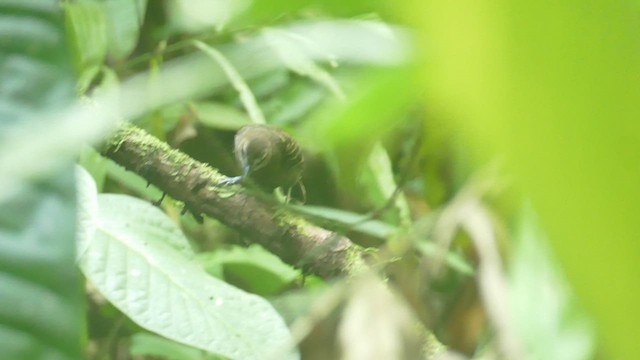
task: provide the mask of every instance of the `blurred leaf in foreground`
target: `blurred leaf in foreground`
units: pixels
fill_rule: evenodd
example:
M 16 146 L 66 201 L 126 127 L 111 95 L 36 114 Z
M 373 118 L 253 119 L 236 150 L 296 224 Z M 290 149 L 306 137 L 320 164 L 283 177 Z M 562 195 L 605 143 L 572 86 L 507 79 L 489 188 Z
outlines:
M 636 285 L 640 274 L 640 220 L 640 167 L 637 162 L 640 151 L 640 89 L 637 85 L 640 72 L 640 53 L 638 49 L 637 1 L 600 2 L 552 1 L 503 1 L 415 2 L 405 8 L 406 15 L 415 20 L 427 52 L 428 62 L 424 62 L 424 85 L 428 92 L 430 110 L 439 116 L 456 120 L 456 127 L 480 159 L 500 155 L 517 177 L 517 183 L 528 193 L 567 276 L 582 301 L 595 317 L 609 358 L 640 358 L 640 351 L 635 334 L 640 317 L 640 288 Z
M 591 359 L 595 345 L 593 326 L 576 305 L 576 300 L 564 278 L 553 263 L 551 255 L 545 247 L 545 237 L 537 225 L 531 208 L 527 206 L 520 216 L 513 257 L 511 261 L 510 297 L 514 326 L 518 330 L 520 340 L 531 359 L 551 359 L 574 360 Z
M 55 123 L 42 121 L 50 114 L 69 104 L 73 96 L 73 77 L 57 0 L 32 2 L 0 1 L 0 104 L 0 172 L 4 181 L 0 181 L 0 346 L 3 358 L 32 360 L 41 359 L 82 359 L 84 317 L 80 280 L 74 263 L 76 212 L 74 183 L 69 158 L 60 157 L 56 172 L 48 171 L 50 166 L 24 147 L 14 145 L 30 144 Z M 66 140 L 51 138 L 49 142 L 34 144 L 50 151 L 49 145 Z

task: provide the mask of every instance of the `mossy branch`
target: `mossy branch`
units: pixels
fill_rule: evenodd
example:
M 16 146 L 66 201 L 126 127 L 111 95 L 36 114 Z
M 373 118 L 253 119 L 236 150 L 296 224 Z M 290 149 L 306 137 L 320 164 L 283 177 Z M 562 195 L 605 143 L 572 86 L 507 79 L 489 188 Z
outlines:
M 250 241 L 261 245 L 278 256 L 287 263 L 324 278 L 349 274 L 360 271 L 364 267 L 362 249 L 353 243 L 346 237 L 314 225 L 288 211 L 276 208 L 273 203 L 256 195 L 239 185 L 227 186 L 217 186 L 224 178 L 217 170 L 206 164 L 197 161 L 131 124 L 124 123 L 110 137 L 101 150 L 102 154 L 128 169 L 135 172 L 174 198 L 185 203 L 188 209 L 196 215 L 203 214 L 216 219 L 239 232 Z

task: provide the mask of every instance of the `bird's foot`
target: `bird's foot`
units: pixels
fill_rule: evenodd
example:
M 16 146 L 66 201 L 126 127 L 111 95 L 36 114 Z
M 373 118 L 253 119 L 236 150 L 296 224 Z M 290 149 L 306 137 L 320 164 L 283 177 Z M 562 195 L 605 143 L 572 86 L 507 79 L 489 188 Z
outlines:
M 161 205 L 167 194 L 166 192 L 163 192 L 161 196 L 158 200 L 152 202 L 153 205 L 159 207 Z
M 224 185 L 222 186 L 238 184 L 242 181 L 242 176 L 236 176 L 234 177 L 227 177 L 218 183 L 216 184 L 219 185 Z

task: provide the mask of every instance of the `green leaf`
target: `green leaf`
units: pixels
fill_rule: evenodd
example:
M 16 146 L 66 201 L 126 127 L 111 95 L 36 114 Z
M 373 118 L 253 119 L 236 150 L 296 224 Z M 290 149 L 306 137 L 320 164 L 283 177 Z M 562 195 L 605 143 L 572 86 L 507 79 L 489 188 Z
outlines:
M 290 73 L 285 69 L 276 69 L 260 77 L 251 80 L 249 84 L 252 91 L 256 98 L 261 99 L 273 96 L 279 90 L 289 85 L 292 80 Z
M 247 248 L 235 246 L 227 250 L 218 250 L 212 253 L 206 253 L 199 256 L 199 260 L 207 270 L 212 267 L 215 272 L 222 266 L 228 280 L 232 276 L 235 283 L 245 285 L 241 287 L 263 296 L 273 295 L 292 282 L 301 275 L 300 273 L 282 262 L 279 258 L 257 245 L 253 245 Z
M 244 80 L 235 68 L 223 54 L 214 48 L 200 41 L 194 41 L 194 45 L 220 66 L 230 82 L 240 95 L 240 99 L 253 122 L 260 124 L 264 124 L 265 122 L 264 116 L 252 92 Z
M 0 120 L 0 134 L 7 135 L 5 129 L 23 121 L 29 116 L 33 116 L 43 110 L 53 110 L 68 104 L 73 94 L 73 79 L 69 71 L 68 54 L 64 41 L 64 34 L 60 26 L 60 21 L 56 1 L 28 2 L 19 2 L 3 0 L 0 4 L 0 25 L 0 77 L 2 81 L 0 85 Z
M 32 144 L 34 133 L 21 130 L 32 129 L 36 132 L 46 132 L 58 122 L 44 121 L 49 113 L 58 111 L 69 103 L 73 97 L 73 79 L 69 53 L 64 40 L 63 24 L 57 1 L 14 1 L 0 0 L 0 104 L 0 169 L 3 177 L 0 181 L 0 346 L 2 358 L 19 360 L 54 359 L 82 359 L 84 308 L 80 277 L 74 263 L 76 215 L 75 189 L 70 158 L 62 156 L 55 158 L 59 165 L 56 172 L 38 158 L 31 158 L 31 162 L 12 163 L 16 159 L 25 159 L 25 147 L 13 147 L 16 143 Z M 26 172 L 31 176 L 21 177 Z
M 412 88 L 413 76 L 409 67 L 378 70 L 370 73 L 359 82 L 358 87 L 362 90 L 358 93 L 350 94 L 349 101 L 330 104 L 326 106 L 311 119 L 306 122 L 301 134 L 312 147 L 323 149 L 333 155 L 330 164 L 337 177 L 341 179 L 340 185 L 348 192 L 358 193 L 360 187 L 358 179 L 375 143 L 380 140 L 383 136 L 400 123 L 399 119 L 407 110 L 416 99 L 416 94 Z
M 170 360 L 193 360 L 220 359 L 211 355 L 207 355 L 201 350 L 190 347 L 159 336 L 147 333 L 136 333 L 131 338 L 130 354 L 134 356 L 154 356 Z
M 464 257 L 450 250 L 448 250 L 444 256 L 444 261 L 448 266 L 462 274 L 467 275 L 472 275 L 475 273 L 474 269 Z M 442 248 L 433 242 L 420 241 L 416 243 L 416 248 L 427 257 L 434 259 L 438 259 L 442 258 Z
M 313 82 L 306 79 L 294 79 L 288 86 L 261 104 L 262 108 L 266 116 L 271 124 L 283 125 L 292 123 L 299 119 L 303 119 L 326 98 L 327 94 L 325 89 Z
M 80 281 L 74 262 L 75 242 L 75 222 L 76 214 L 72 172 L 68 170 L 54 178 L 26 186 L 16 197 L 2 203 L 0 209 L 0 343 L 2 356 L 11 359 L 56 359 L 81 358 L 83 308 Z
M 147 4 L 147 0 L 103 0 L 103 4 L 106 12 L 108 28 L 108 46 L 109 56 L 115 59 L 120 60 L 128 56 L 134 49 L 137 43 Z
M 307 76 L 312 79 L 323 85 L 336 96 L 339 100 L 345 100 L 346 97 L 340 85 L 332 75 L 317 64 L 308 53 L 320 53 L 320 57 L 325 57 L 329 63 L 338 66 L 334 56 L 330 54 L 325 54 L 314 46 L 313 42 L 303 36 L 293 33 L 278 29 L 273 28 L 264 30 L 264 37 L 267 42 L 274 50 L 284 64 L 290 69 L 300 75 Z
M 400 65 L 409 61 L 414 50 L 412 40 L 407 30 L 400 27 L 390 25 L 379 21 L 361 20 L 331 19 L 333 20 L 313 20 L 297 22 L 285 27 L 284 30 L 306 43 L 307 50 L 306 55 L 318 61 L 328 62 L 332 67 L 339 63 L 355 63 L 387 66 L 392 65 Z
M 86 169 L 81 166 L 76 166 L 75 172 L 77 191 L 78 219 L 77 236 L 77 257 L 79 258 L 83 256 L 89 245 L 88 240 L 95 236 L 95 227 L 98 209 L 97 195 L 98 197 L 97 187 L 96 183 L 91 174 Z
M 79 75 L 77 82 L 77 93 L 81 95 L 85 95 L 88 91 L 90 87 L 95 80 L 99 75 L 101 71 L 101 65 L 92 65 L 83 69 Z
M 334 115 L 325 117 L 320 116 L 313 122 L 312 126 L 326 136 L 326 140 L 332 145 L 338 145 L 348 143 L 361 143 L 365 140 L 378 139 L 398 123 L 398 116 L 406 111 L 412 102 L 417 98 L 412 86 L 414 81 L 411 68 L 403 67 L 378 70 L 361 79 L 358 85 L 364 91 L 354 95 L 352 100 L 346 104 L 337 104 L 332 108 L 328 108 L 326 115 Z
M 289 205 L 292 209 L 299 213 L 340 224 L 350 230 L 356 231 L 386 240 L 398 231 L 396 227 L 377 220 L 369 220 L 367 216 L 339 209 L 316 206 L 307 206 Z
M 287 352 L 292 340 L 283 321 L 267 301 L 257 296 L 246 293 L 206 274 L 202 268 L 189 258 L 191 254 L 187 241 L 174 223 L 157 208 L 147 202 L 122 195 L 100 195 L 98 199 L 99 207 L 94 238 L 87 240 L 89 245 L 80 260 L 81 267 L 86 276 L 107 299 L 140 326 L 170 339 L 231 358 L 246 359 L 282 358 L 297 359 L 298 355 Z
M 192 103 L 192 108 L 199 122 L 208 127 L 216 129 L 229 130 L 236 130 L 250 123 L 251 119 L 244 113 L 232 106 L 220 103 L 208 102 L 199 102 L 195 103 Z
M 88 146 L 83 148 L 78 161 L 80 165 L 86 169 L 91 175 L 95 181 L 95 185 L 98 190 L 102 190 L 107 174 L 108 163 L 108 159 L 100 155 L 94 148 Z
M 102 65 L 106 55 L 108 42 L 107 27 L 107 19 L 104 8 L 100 2 L 91 0 L 86 0 L 79 2 L 64 2 L 65 18 L 68 37 L 74 51 L 74 58 L 77 70 L 80 74 L 86 69 Z
M 364 192 L 363 196 L 368 196 L 373 207 L 378 208 L 385 206 L 389 200 L 393 197 L 397 186 L 394 177 L 392 165 L 386 150 L 379 141 L 373 147 L 366 164 L 359 182 Z M 392 207 L 391 207 L 394 223 L 402 227 L 407 228 L 411 225 L 410 211 L 404 194 L 402 192 L 396 196 Z

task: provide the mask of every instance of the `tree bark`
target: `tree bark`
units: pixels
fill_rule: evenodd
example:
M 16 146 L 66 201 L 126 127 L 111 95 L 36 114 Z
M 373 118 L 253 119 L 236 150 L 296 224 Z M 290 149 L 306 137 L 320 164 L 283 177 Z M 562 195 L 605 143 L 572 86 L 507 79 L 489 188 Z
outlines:
M 225 177 L 209 165 L 197 161 L 129 123 L 124 123 L 111 135 L 101 150 L 102 154 L 128 169 L 135 172 L 175 199 L 184 202 L 186 207 L 197 217 L 201 214 L 209 216 L 238 231 L 251 242 L 259 244 L 278 256 L 287 263 L 324 278 L 351 274 L 365 268 L 362 249 L 344 236 L 314 225 L 285 209 L 269 199 L 239 185 L 218 185 Z

